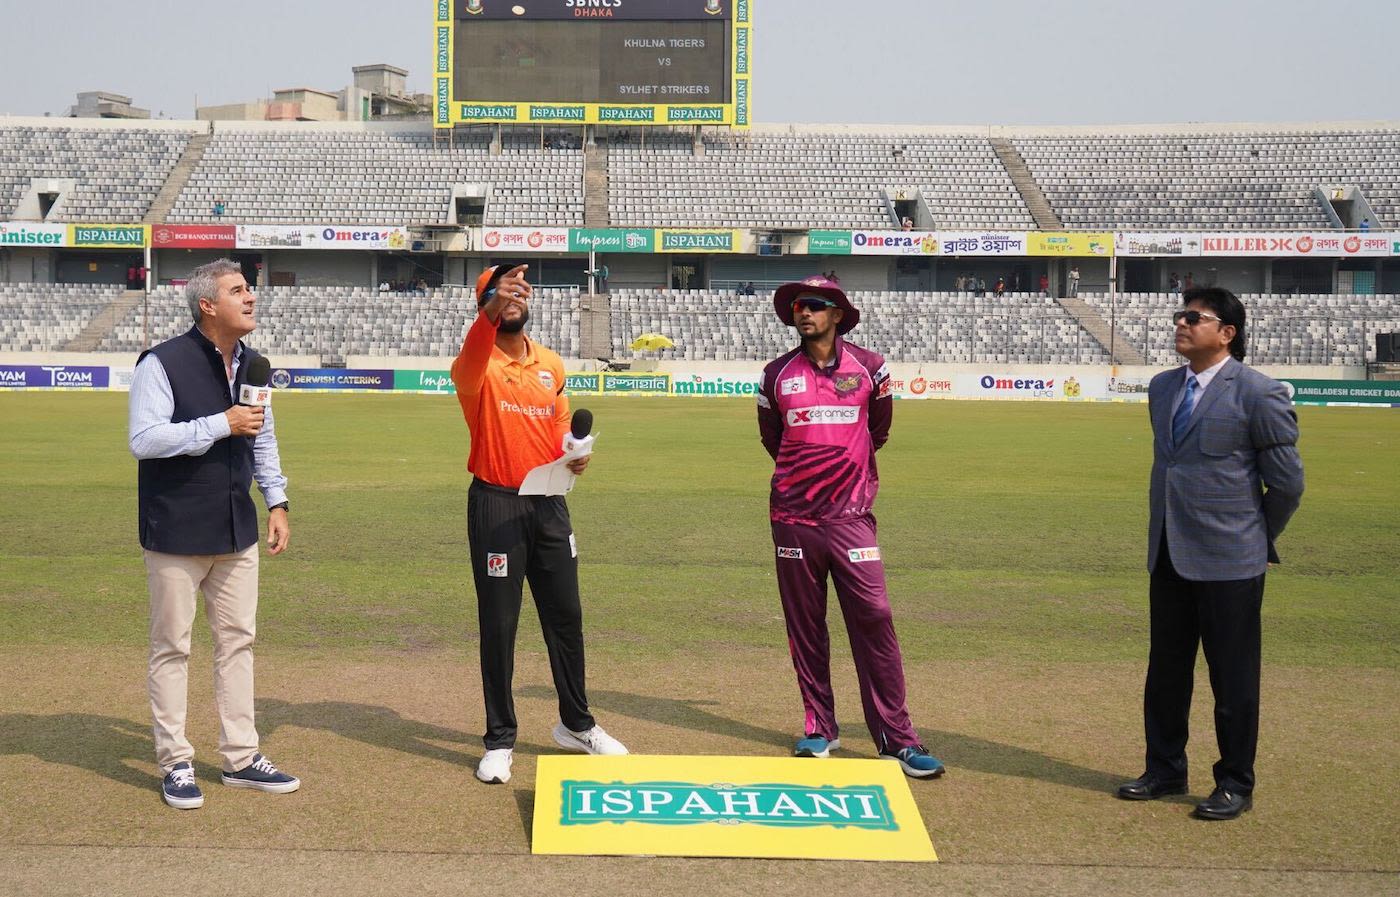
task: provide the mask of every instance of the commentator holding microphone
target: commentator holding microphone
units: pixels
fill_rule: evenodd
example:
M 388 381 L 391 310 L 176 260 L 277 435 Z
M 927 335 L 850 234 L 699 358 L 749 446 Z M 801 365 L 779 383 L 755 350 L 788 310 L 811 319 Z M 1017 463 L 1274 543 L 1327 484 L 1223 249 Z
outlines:
M 524 581 L 528 579 L 540 619 L 558 698 L 560 722 L 553 728 L 553 740 L 566 749 L 593 754 L 626 755 L 627 749 L 595 723 L 587 701 L 576 539 L 563 495 L 519 495 L 521 483 L 533 468 L 559 460 L 574 441 L 587 436 L 592 416 L 582 409 L 570 420 L 563 363 L 559 355 L 525 336 L 532 290 L 525 276 L 527 266 L 499 264 L 486 269 L 476 282 L 478 313 L 450 370 L 470 435 L 468 469 L 474 476 L 468 492 L 468 539 L 478 605 L 481 671 L 486 714 L 485 753 L 475 773 L 479 780 L 496 785 L 509 781 L 518 726 L 512 694 L 515 643 Z M 587 455 L 567 463 L 573 474 L 582 474 L 589 461 Z
M 167 804 L 178 809 L 197 809 L 204 801 L 192 767 L 194 750 L 186 735 L 187 671 L 197 592 L 202 592 L 214 644 L 214 681 L 224 785 L 275 793 L 295 792 L 300 780 L 279 770 L 261 752 L 254 720 L 253 647 L 258 596 L 259 542 L 257 514 L 249 490 L 254 479 L 268 507 L 268 554 L 281 554 L 289 544 L 288 505 L 271 410 L 268 361 L 241 341 L 255 329 L 255 298 L 237 263 L 223 258 L 193 270 L 184 292 L 195 325 L 188 331 L 141 354 L 134 372 L 129 403 L 129 447 L 138 462 L 138 518 L 150 597 L 150 646 L 148 679 L 157 761 L 163 772 L 162 795 Z

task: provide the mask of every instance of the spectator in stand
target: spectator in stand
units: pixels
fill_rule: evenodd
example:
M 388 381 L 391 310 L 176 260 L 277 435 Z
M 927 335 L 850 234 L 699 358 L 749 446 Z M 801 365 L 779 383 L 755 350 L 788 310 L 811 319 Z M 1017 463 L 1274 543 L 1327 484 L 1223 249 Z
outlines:
M 1078 296 L 1080 280 L 1080 273 L 1076 263 L 1071 266 L 1068 276 L 1068 293 L 1069 297 L 1073 298 Z
M 215 217 L 220 217 L 224 215 L 226 210 L 226 204 L 222 198 L 216 198 L 213 203 L 213 213 Z
M 1039 289 L 1041 297 L 1049 297 L 1049 281 L 1048 274 L 1042 274 L 1039 279 Z
M 901 220 L 901 227 L 903 231 L 911 231 L 913 227 L 913 223 L 912 219 L 906 216 Z
M 994 290 L 994 296 L 1000 298 L 1004 296 L 1005 292 L 1005 281 L 1004 277 L 998 277 L 995 283 Z
M 979 276 L 976 281 L 976 285 L 975 296 L 984 297 L 987 289 L 987 287 L 985 279 Z
M 1194 287 L 1194 278 L 1192 272 L 1188 272 L 1185 277 L 1183 285 L 1182 285 L 1184 289 L 1189 290 Z
M 1020 292 L 1021 286 L 1021 276 L 1019 270 L 1013 272 L 1011 282 L 1011 290 L 1014 294 Z
M 1367 232 L 1370 230 L 1371 224 L 1368 217 L 1363 217 L 1359 225 L 1359 229 L 1363 232 Z

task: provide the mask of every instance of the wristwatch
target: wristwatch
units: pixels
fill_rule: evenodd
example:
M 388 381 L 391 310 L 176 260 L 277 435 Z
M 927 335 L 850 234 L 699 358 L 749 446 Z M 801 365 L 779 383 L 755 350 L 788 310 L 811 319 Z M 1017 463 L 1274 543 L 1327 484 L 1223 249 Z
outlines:
M 282 501 L 282 502 L 272 505 L 268 508 L 269 512 L 273 510 L 281 509 L 285 511 L 289 511 L 289 501 Z

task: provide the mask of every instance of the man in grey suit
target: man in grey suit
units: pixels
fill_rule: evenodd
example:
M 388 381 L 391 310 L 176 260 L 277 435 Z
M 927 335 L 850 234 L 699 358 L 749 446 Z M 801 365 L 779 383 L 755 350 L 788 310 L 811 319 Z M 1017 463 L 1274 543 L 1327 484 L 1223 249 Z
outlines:
M 1149 410 L 1154 436 L 1154 459 L 1150 483 L 1149 551 L 1151 644 L 1144 698 L 1146 772 L 1117 790 L 1120 798 L 1142 800 L 1186 792 L 1188 726 L 1197 644 L 1203 645 L 1215 701 L 1215 726 L 1220 759 L 1213 767 L 1216 788 L 1193 812 L 1199 819 L 1233 819 L 1252 807 L 1260 687 L 1261 611 L 1266 568 L 1279 560 L 1273 546 L 1299 504 L 1304 485 L 1296 419 L 1285 386 L 1240 363 L 1245 356 L 1245 310 L 1236 296 L 1221 288 L 1191 288 L 1184 292 L 1185 310 L 1175 312 L 1175 348 L 1189 364 L 1155 376 L 1149 385 Z

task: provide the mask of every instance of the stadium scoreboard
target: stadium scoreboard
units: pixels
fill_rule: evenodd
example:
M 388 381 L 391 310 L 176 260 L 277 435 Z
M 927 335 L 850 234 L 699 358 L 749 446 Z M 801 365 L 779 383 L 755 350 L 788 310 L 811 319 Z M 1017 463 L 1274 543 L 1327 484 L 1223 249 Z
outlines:
M 438 127 L 477 123 L 648 125 L 704 124 L 748 127 L 750 123 L 751 23 L 753 0 L 435 0 L 434 124 Z

